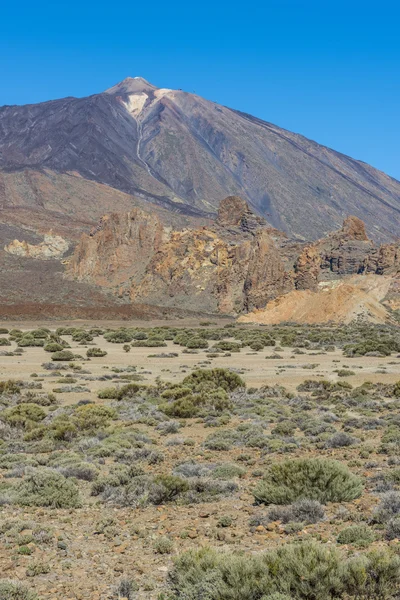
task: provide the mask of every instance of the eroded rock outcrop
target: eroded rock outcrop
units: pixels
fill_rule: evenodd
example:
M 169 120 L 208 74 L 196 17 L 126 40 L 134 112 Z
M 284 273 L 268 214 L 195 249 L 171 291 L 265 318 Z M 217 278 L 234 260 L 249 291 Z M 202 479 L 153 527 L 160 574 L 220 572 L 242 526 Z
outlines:
M 65 239 L 60 236 L 49 233 L 45 235 L 42 243 L 35 245 L 24 241 L 14 240 L 9 244 L 4 247 L 4 249 L 7 253 L 26 258 L 31 258 L 43 260 L 57 259 L 62 258 L 69 248 L 69 244 Z
M 366 273 L 368 270 L 369 258 L 375 249 L 374 243 L 368 239 L 363 221 L 351 215 L 345 220 L 341 229 L 330 234 L 325 238 L 305 247 L 294 264 L 296 289 L 308 289 L 315 290 L 319 282 L 349 275 Z
M 296 290 L 319 293 L 321 286 L 356 276 L 379 275 L 396 276 L 400 271 L 400 248 L 398 244 L 388 244 L 378 247 L 368 239 L 363 221 L 355 217 L 347 217 L 341 229 L 312 244 L 305 244 L 288 238 L 252 213 L 247 203 L 237 196 L 230 196 L 221 202 L 217 219 L 211 225 L 195 228 L 173 228 L 163 223 L 157 215 L 138 208 L 127 213 L 106 215 L 89 235 L 83 235 L 67 268 L 68 277 L 106 287 L 122 298 L 128 298 L 134 304 L 143 304 L 203 312 L 235 315 L 263 308 L 271 301 Z M 341 288 L 339 293 L 329 292 L 332 301 L 339 301 L 351 288 Z M 317 295 L 317 302 L 328 297 Z
M 262 307 L 271 299 L 293 288 L 292 276 L 286 272 L 278 250 L 265 225 L 265 221 L 252 214 L 246 203 L 236 197 L 230 197 L 221 202 L 219 214 L 215 225 L 196 229 L 173 230 L 163 225 L 156 215 L 137 209 L 123 215 L 112 214 L 103 219 L 101 228 L 90 236 L 83 236 L 68 267 L 68 276 L 111 288 L 120 294 L 128 294 L 132 302 L 183 308 L 205 312 L 231 314 Z

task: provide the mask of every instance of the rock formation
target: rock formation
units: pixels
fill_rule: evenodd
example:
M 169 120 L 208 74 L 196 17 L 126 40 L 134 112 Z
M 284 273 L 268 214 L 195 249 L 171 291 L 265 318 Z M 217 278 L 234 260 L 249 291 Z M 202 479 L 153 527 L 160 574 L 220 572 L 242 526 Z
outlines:
M 136 208 L 125 215 L 113 214 L 103 219 L 102 227 L 91 236 L 83 235 L 68 267 L 68 275 L 82 281 L 88 281 L 111 288 L 120 295 L 128 295 L 133 303 L 168 306 L 213 313 L 234 314 L 264 306 L 268 300 L 293 288 L 292 278 L 285 270 L 284 264 L 263 220 L 252 214 L 246 202 L 236 197 L 230 197 L 222 201 L 218 217 L 214 225 L 195 229 L 174 230 L 162 224 L 157 216 Z
M 14 240 L 9 244 L 4 247 L 4 249 L 7 253 L 22 257 L 39 259 L 43 260 L 58 259 L 64 256 L 69 248 L 68 242 L 60 236 L 50 233 L 44 235 L 44 241 L 36 246 L 25 241 Z
M 236 315 L 264 308 L 270 301 L 292 292 L 293 307 L 299 301 L 296 312 L 305 310 L 307 299 L 312 300 L 314 296 L 295 296 L 295 290 L 318 294 L 322 290 L 327 293 L 316 302 L 336 302 L 338 314 L 342 314 L 340 304 L 346 301 L 347 313 L 355 314 L 349 299 L 353 288 L 355 296 L 367 307 L 369 290 L 375 294 L 373 306 L 380 302 L 375 292 L 389 289 L 387 283 L 379 280 L 371 286 L 368 279 L 346 284 L 348 279 L 355 276 L 395 276 L 400 269 L 400 249 L 395 243 L 378 247 L 368 239 L 363 221 L 351 216 L 345 220 L 341 229 L 312 244 L 293 242 L 253 213 L 246 202 L 237 196 L 230 196 L 221 202 L 216 220 L 208 226 L 174 228 L 163 223 L 155 213 L 136 208 L 127 213 L 106 215 L 89 235 L 83 235 L 67 268 L 67 277 L 106 288 L 120 298 L 136 304 L 191 310 L 207 313 Z M 341 282 L 347 286 L 336 291 L 336 285 Z M 277 299 L 277 308 L 282 306 Z

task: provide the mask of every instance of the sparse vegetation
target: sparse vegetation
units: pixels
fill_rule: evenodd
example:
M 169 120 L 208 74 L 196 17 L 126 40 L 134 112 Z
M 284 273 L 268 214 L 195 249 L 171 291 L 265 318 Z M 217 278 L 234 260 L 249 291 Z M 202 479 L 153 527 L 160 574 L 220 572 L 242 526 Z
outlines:
M 336 461 L 325 459 L 308 459 L 288 460 L 272 465 L 261 482 L 255 487 L 254 494 L 256 501 L 268 504 L 289 504 L 297 500 L 306 498 L 319 501 L 323 503 L 332 502 L 350 501 L 360 496 L 363 488 L 360 478 L 352 474 L 346 466 Z
M 128 322 L 120 328 L 89 326 L 11 330 L 2 334 L 9 343 L 0 351 L 3 371 L 10 374 L 0 382 L 0 567 L 18 563 L 20 583 L 8 582 L 4 599 L 36 600 L 33 589 L 46 599 L 58 594 L 138 599 L 153 596 L 159 600 L 223 600 L 394 599 L 398 591 L 399 568 L 396 542 L 400 537 L 400 458 L 398 361 L 395 349 L 400 337 L 395 327 L 356 323 L 345 326 L 220 326 L 216 323 L 196 327 L 140 325 L 132 328 Z M 391 347 L 391 356 L 376 351 L 359 353 L 359 346 L 371 341 Z M 79 566 L 84 576 L 74 577 L 75 590 L 66 577 Z M 171 573 L 157 575 L 160 564 Z M 56 589 L 55 573 L 65 587 Z M 151 354 L 150 347 L 165 347 Z M 15 577 L 11 566 L 5 573 Z

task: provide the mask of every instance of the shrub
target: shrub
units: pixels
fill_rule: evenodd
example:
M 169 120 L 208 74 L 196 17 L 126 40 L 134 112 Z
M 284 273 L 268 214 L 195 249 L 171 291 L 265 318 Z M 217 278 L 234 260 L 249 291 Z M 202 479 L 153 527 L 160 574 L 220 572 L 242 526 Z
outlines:
M 216 466 L 212 473 L 212 477 L 216 479 L 230 479 L 238 477 L 243 477 L 246 472 L 244 468 L 234 464 L 228 463 L 224 463 Z
M 137 597 L 135 592 L 139 589 L 137 585 L 133 580 L 127 579 L 123 579 L 118 585 L 115 590 L 115 595 L 111 596 L 117 600 L 123 599 L 128 600 L 133 600 Z
M 246 386 L 239 375 L 226 369 L 218 368 L 209 370 L 196 370 L 184 379 L 180 385 L 170 385 L 162 394 L 162 398 L 173 401 L 159 406 L 167 415 L 182 418 L 188 418 L 203 415 L 217 415 L 228 409 L 232 406 L 228 393 L 240 387 Z
M 386 532 L 386 536 L 387 540 L 400 539 L 400 518 L 398 517 L 393 519 L 392 519 L 388 522 Z
M 110 399 L 123 400 L 130 397 L 133 397 L 140 391 L 141 387 L 139 384 L 134 383 L 130 383 L 120 387 L 104 388 L 98 392 L 98 398 L 103 399 Z
M 45 344 L 45 340 L 40 338 L 35 338 L 34 336 L 30 335 L 26 335 L 18 339 L 17 346 L 20 347 L 43 347 Z
M 343 352 L 345 356 L 362 356 L 370 354 L 374 354 L 388 356 L 394 351 L 396 352 L 400 351 L 400 346 L 398 342 L 393 339 L 387 339 L 383 340 L 379 339 L 367 339 L 357 344 L 352 344 L 344 346 Z
M 249 346 L 250 348 L 255 351 L 259 351 L 263 350 L 264 346 L 264 345 L 262 342 L 258 341 L 254 341 L 249 344 Z
M 170 583 L 176 599 L 195 600 L 202 598 L 209 600 L 265 600 L 269 598 L 289 598 L 293 600 L 331 600 L 339 598 L 389 598 L 397 590 L 400 573 L 400 558 L 387 551 L 382 551 L 352 558 L 348 561 L 338 549 L 313 542 L 306 541 L 295 544 L 287 544 L 258 555 L 246 554 L 224 553 L 208 548 L 186 552 L 176 559 L 170 577 Z
M 30 590 L 23 584 L 21 582 L 7 579 L 0 579 L 0 600 L 38 600 L 36 593 Z
M 59 473 L 53 470 L 45 468 L 39 468 L 29 472 L 16 488 L 16 502 L 22 506 L 33 506 L 57 508 L 78 508 L 81 504 L 78 486 L 71 480 L 67 479 Z
M 48 352 L 52 352 L 52 353 L 61 351 L 64 349 L 63 345 L 60 344 L 56 342 L 49 342 L 44 346 L 44 350 Z
M 374 514 L 374 519 L 378 522 L 383 523 L 387 522 L 392 519 L 400 516 L 400 492 L 390 491 L 385 494 L 382 497 L 380 505 L 377 508 Z
M 189 339 L 186 344 L 186 347 L 190 349 L 204 349 L 208 348 L 208 341 L 200 337 L 192 337 L 194 338 L 189 338 Z
M 142 331 L 138 331 L 133 334 L 133 339 L 138 340 L 146 340 L 148 336 L 146 332 Z
M 163 341 L 165 340 L 154 338 L 147 338 L 149 339 L 141 340 L 137 340 L 132 342 L 132 347 L 165 347 L 168 345 Z
M 135 383 L 129 383 L 119 388 L 116 397 L 117 400 L 123 400 L 128 398 L 133 397 L 141 390 L 141 386 L 139 384 Z
M 84 342 L 82 343 L 93 341 L 93 336 L 88 332 L 81 330 L 76 330 L 72 335 L 72 340 L 76 342 Z
M 81 462 L 83 463 L 73 464 L 59 468 L 59 470 L 63 476 L 68 478 L 70 477 L 90 482 L 97 478 L 98 472 L 96 467 L 89 463 Z
M 51 359 L 54 361 L 71 361 L 75 359 L 74 355 L 71 351 L 67 350 L 62 350 L 56 352 L 51 355 Z
M 259 482 L 253 492 L 256 501 L 267 504 L 290 504 L 299 499 L 308 499 L 317 500 L 323 503 L 330 502 L 350 501 L 360 496 L 363 488 L 361 480 L 350 472 L 346 466 L 336 461 L 320 458 L 306 459 L 288 460 L 272 465 L 263 480 Z
M 202 384 L 207 383 L 211 383 L 213 386 L 224 389 L 225 391 L 230 392 L 240 387 L 245 387 L 245 384 L 239 375 L 227 369 L 221 368 L 217 368 L 209 370 L 206 369 L 202 370 L 200 369 L 192 372 L 189 376 L 185 377 L 182 383 L 183 386 L 188 386 L 197 389 Z
M 6 338 L 0 337 L 0 346 L 11 346 L 11 342 Z
M 336 448 L 352 446 L 360 441 L 358 439 L 344 432 L 339 432 L 334 434 L 331 438 L 327 440 L 326 445 L 327 448 Z
M 107 355 L 107 353 L 106 351 L 101 349 L 102 348 L 89 348 L 86 353 L 87 357 L 103 357 Z
M 157 425 L 156 430 L 160 432 L 161 435 L 165 435 L 174 434 L 178 432 L 180 428 L 180 423 L 176 421 L 171 420 L 169 421 L 164 421 Z
M 74 412 L 73 422 L 79 430 L 89 431 L 87 430 L 95 431 L 108 425 L 110 420 L 116 418 L 116 411 L 110 407 L 88 404 L 77 408 Z
M 215 351 L 232 352 L 240 352 L 241 348 L 242 347 L 240 343 L 234 342 L 224 341 L 220 341 L 211 349 Z
M 273 506 L 269 511 L 266 518 L 262 516 L 260 517 L 256 517 L 249 522 L 253 527 L 266 522 L 276 521 L 280 521 L 285 524 L 292 522 L 311 524 L 316 523 L 324 518 L 324 508 L 318 501 L 305 499 L 298 501 L 292 505 L 288 506 Z
M 161 475 L 153 477 L 144 475 L 133 478 L 132 482 L 125 488 L 121 503 L 126 506 L 143 506 L 149 504 L 158 505 L 173 501 L 181 494 L 185 492 L 189 489 L 189 485 L 187 481 L 179 477 L 171 475 Z
M 0 394 L 20 394 L 21 388 L 23 384 L 23 382 L 10 379 L 5 381 L 0 381 Z
M 231 403 L 226 392 L 222 390 L 211 390 L 192 394 L 188 393 L 185 397 L 179 398 L 168 404 L 164 404 L 160 405 L 160 409 L 167 415 L 171 417 L 184 418 L 192 418 L 203 414 L 208 415 L 212 414 L 216 415 L 221 413 L 225 410 L 231 408 Z
M 339 377 L 346 377 L 350 376 L 355 375 L 355 372 L 351 370 L 347 369 L 338 369 L 333 372 L 336 372 Z
M 160 490 L 162 497 L 158 503 L 168 502 L 172 500 L 180 494 L 188 490 L 188 483 L 183 479 L 177 476 L 171 475 L 159 475 L 154 478 L 155 485 L 160 486 Z
M 119 389 L 115 387 L 111 387 L 107 388 L 104 388 L 98 391 L 98 398 L 101 399 L 117 399 L 118 393 L 119 393 Z
M 174 545 L 171 539 L 165 536 L 162 536 L 155 541 L 153 546 L 156 553 L 161 554 L 171 554 L 173 550 L 174 546 Z
M 311 524 L 316 523 L 324 518 L 325 511 L 322 505 L 317 500 L 303 499 L 294 503 L 291 507 L 292 517 L 290 520 Z
M 375 533 L 365 524 L 358 525 L 354 525 L 344 529 L 339 534 L 337 540 L 339 544 L 351 544 L 362 547 L 368 546 L 370 544 L 375 541 L 376 537 Z
M 26 572 L 27 577 L 34 577 L 39 575 L 46 574 L 50 572 L 50 565 L 41 561 L 34 561 L 28 565 Z
M 25 428 L 44 419 L 46 415 L 45 411 L 39 405 L 32 403 L 23 403 L 6 410 L 1 417 L 12 426 L 19 426 Z

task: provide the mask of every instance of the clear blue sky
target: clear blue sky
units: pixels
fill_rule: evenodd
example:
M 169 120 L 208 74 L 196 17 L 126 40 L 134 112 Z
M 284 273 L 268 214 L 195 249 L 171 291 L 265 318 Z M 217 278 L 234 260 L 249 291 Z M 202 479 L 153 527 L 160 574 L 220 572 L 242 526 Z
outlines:
M 83 96 L 99 92 L 128 76 L 142 76 L 159 87 L 181 88 L 228 106 L 250 113 L 369 163 L 400 180 L 400 46 L 398 1 L 340 0 L 266 0 L 262 2 L 204 1 L 200 2 L 120 0 L 116 2 L 20 0 L 2 3 L 0 18 L 0 105 L 32 103 L 65 96 Z

